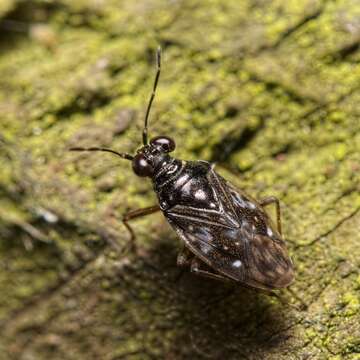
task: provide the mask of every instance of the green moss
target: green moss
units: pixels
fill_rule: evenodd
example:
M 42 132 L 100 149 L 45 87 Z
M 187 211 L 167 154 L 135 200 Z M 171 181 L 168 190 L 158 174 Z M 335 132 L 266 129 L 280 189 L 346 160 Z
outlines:
M 359 313 L 360 306 L 359 297 L 359 292 L 355 293 L 348 292 L 343 295 L 342 300 L 343 303 L 346 308 L 345 315 L 347 316 L 351 316 Z
M 1 173 L 0 178 L 0 289 L 4 295 L 0 301 L 1 351 L 10 358 L 147 358 L 214 358 L 283 359 L 308 357 L 353 359 L 358 350 L 359 312 L 358 239 L 360 197 L 358 191 L 359 150 L 359 68 L 356 63 L 357 49 L 347 55 L 342 48 L 356 40 L 355 28 L 359 10 L 356 0 L 270 2 L 205 0 L 198 2 L 139 2 L 55 0 L 48 9 L 46 2 L 34 0 L 37 11 L 27 13 L 31 21 L 40 21 L 55 35 L 51 48 L 32 33 L 20 33 L 10 44 L 0 43 L 0 112 Z M 150 181 L 134 177 L 129 163 L 106 154 L 83 154 L 66 152 L 70 146 L 105 146 L 133 153 L 140 145 L 142 123 L 154 76 L 154 50 L 159 43 L 163 44 L 163 68 L 150 123 L 150 135 L 169 134 L 177 140 L 176 157 L 192 160 L 200 158 L 217 162 L 218 172 L 256 197 L 275 195 L 281 199 L 284 232 L 296 265 L 297 279 L 292 289 L 310 307 L 301 312 L 240 288 L 231 294 L 226 286 L 185 274 L 180 278 L 175 265 L 179 243 L 160 213 L 134 222 L 139 249 L 139 254 L 120 254 L 108 245 L 112 241 L 124 246 L 129 236 L 119 219 L 127 210 L 153 205 L 156 201 Z M 0 4 L 0 16 L 5 17 L 13 7 L 18 9 L 12 15 L 22 22 L 23 2 L 7 1 Z M 50 243 L 42 243 L 18 226 L 19 222 L 29 223 L 50 238 Z M 47 222 L 44 210 L 56 214 L 57 223 Z M 135 115 L 124 119 L 124 110 L 132 111 Z M 298 302 L 284 291 L 283 295 L 292 303 Z M 114 237 L 110 240 L 103 235 L 108 232 Z

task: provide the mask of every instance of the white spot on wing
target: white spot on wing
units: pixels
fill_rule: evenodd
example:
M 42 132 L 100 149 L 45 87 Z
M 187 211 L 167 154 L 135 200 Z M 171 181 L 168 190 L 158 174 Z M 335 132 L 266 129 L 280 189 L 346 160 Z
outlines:
M 232 266 L 238 268 L 242 266 L 242 262 L 239 260 L 235 260 L 232 264 Z
M 206 198 L 206 193 L 202 190 L 200 189 L 196 191 L 194 195 L 197 200 L 205 200 Z
M 188 234 L 187 238 L 192 242 L 196 242 L 197 240 L 195 237 L 189 234 Z
M 201 243 L 200 248 L 201 246 L 201 251 L 206 254 L 207 254 L 212 250 L 211 246 L 205 243 Z
M 239 205 L 239 206 L 244 207 L 246 207 L 246 203 L 242 197 L 238 194 L 235 195 L 236 200 Z
M 256 207 L 256 205 L 251 202 L 247 202 L 248 207 L 252 209 L 255 209 Z
M 182 190 L 185 192 L 183 193 L 190 194 L 191 185 L 191 181 L 187 181 L 189 182 L 186 182 L 184 186 L 183 185 Z
M 43 217 L 45 221 L 52 224 L 57 222 L 58 220 L 58 216 L 51 212 L 45 209 L 41 208 L 37 211 L 42 217 Z
M 269 237 L 272 237 L 273 236 L 273 232 L 269 227 L 267 229 L 267 233 Z
M 189 175 L 187 174 L 184 175 L 178 178 L 176 182 L 175 181 L 175 186 L 178 187 L 179 187 L 186 183 L 186 182 L 189 178 Z

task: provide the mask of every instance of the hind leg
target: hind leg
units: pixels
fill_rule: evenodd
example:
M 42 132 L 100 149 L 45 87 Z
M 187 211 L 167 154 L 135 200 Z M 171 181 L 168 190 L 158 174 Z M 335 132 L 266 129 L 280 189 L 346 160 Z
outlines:
M 279 199 L 273 196 L 271 196 L 260 200 L 259 202 L 262 207 L 264 207 L 268 205 L 275 204 L 276 208 L 277 227 L 280 234 L 281 235 L 282 235 L 281 216 L 281 212 L 280 203 Z
M 190 271 L 193 273 L 198 275 L 212 279 L 228 282 L 233 280 L 221 274 L 216 272 L 209 267 L 203 262 L 199 259 L 195 257 L 191 260 Z
M 190 272 L 205 277 L 217 280 L 226 281 L 231 280 L 224 276 L 213 271 L 200 260 L 201 259 L 196 258 L 194 254 L 185 246 L 179 253 L 177 259 L 177 266 L 184 268 L 190 267 Z M 183 270 L 180 275 L 180 277 L 183 273 Z

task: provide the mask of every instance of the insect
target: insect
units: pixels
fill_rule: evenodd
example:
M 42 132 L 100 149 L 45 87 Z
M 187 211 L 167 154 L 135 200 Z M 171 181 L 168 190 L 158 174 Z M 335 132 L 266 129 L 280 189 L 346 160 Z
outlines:
M 155 95 L 161 68 L 161 48 L 157 48 L 157 70 L 150 99 L 147 107 L 142 135 L 144 145 L 133 155 L 118 152 L 111 149 L 97 147 L 83 148 L 79 147 L 71 148 L 72 151 L 103 151 L 112 153 L 132 162 L 132 169 L 137 176 L 151 178 L 158 201 L 158 205 L 128 212 L 122 219 L 131 236 L 131 242 L 135 242 L 135 235 L 129 221 L 161 210 L 171 226 L 183 242 L 183 248 L 178 255 L 177 265 L 190 267 L 191 272 L 218 280 L 232 280 L 244 286 L 267 291 L 286 287 L 294 280 L 294 269 L 282 237 L 279 199 L 271 197 L 258 201 L 232 185 L 216 172 L 213 165 L 206 161 L 183 161 L 170 156 L 171 152 L 175 150 L 175 141 L 167 136 L 157 136 L 148 141 L 148 123 L 150 111 Z M 275 226 L 263 208 L 270 204 L 276 204 L 277 226 Z

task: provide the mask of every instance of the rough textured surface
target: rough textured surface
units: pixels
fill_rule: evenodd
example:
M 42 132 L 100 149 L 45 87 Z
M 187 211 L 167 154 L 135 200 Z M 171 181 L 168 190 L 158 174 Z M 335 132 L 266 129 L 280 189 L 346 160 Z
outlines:
M 0 4 L 0 237 L 0 359 L 360 359 L 360 251 L 360 154 L 360 8 L 358 0 L 256 1 L 220 0 L 186 1 L 134 1 L 102 0 L 4 1 Z M 177 156 L 186 159 L 204 159 L 217 162 L 220 173 L 255 196 L 277 195 L 283 203 L 283 226 L 297 269 L 297 280 L 290 291 L 281 292 L 287 306 L 265 295 L 180 273 L 175 264 L 179 242 L 160 214 L 136 221 L 140 255 L 118 253 L 129 237 L 118 218 L 127 210 L 154 204 L 150 183 L 134 176 L 128 163 L 106 154 L 76 154 L 65 152 L 72 145 L 102 145 L 133 152 L 139 144 L 143 116 L 154 75 L 154 50 L 159 42 L 164 47 L 163 71 L 151 121 L 151 134 L 169 133 L 178 140 Z M 310 306 L 301 312 L 297 298 L 302 299 Z

